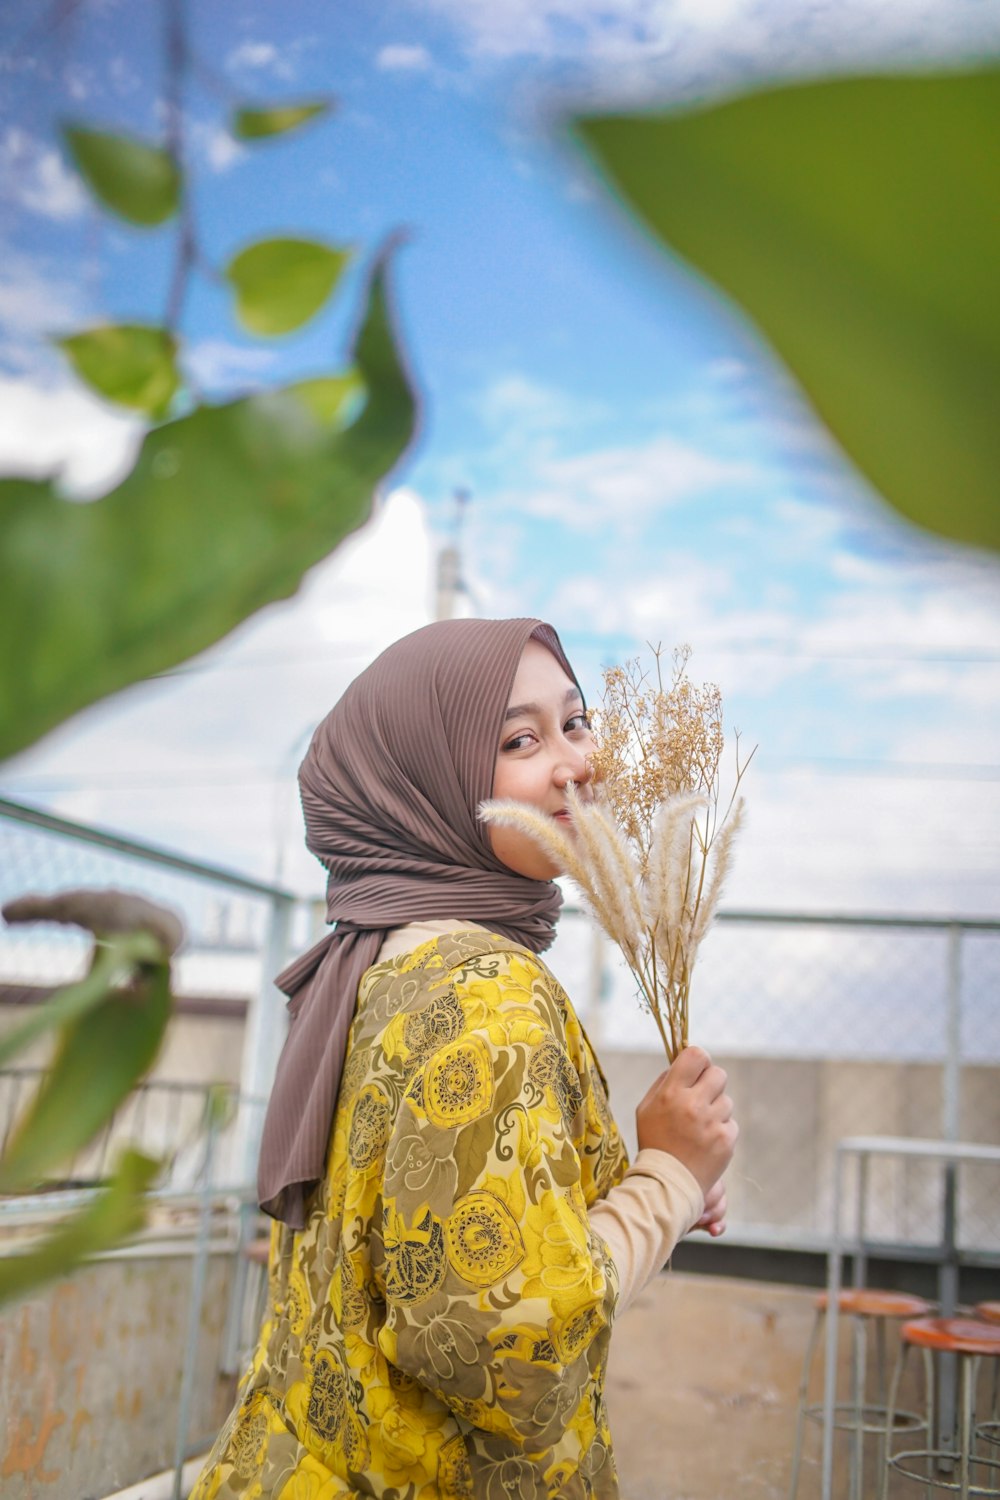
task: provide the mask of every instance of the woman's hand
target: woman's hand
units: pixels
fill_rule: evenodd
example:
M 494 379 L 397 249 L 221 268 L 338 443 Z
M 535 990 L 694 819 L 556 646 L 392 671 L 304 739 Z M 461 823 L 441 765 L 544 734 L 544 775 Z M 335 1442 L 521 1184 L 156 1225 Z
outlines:
M 725 1232 L 727 1207 L 726 1192 L 724 1181 L 719 1180 L 705 1197 L 705 1209 L 701 1217 L 692 1227 L 692 1231 L 703 1230 L 713 1237 L 719 1237 Z
M 637 1108 L 636 1117 L 639 1149 L 650 1147 L 667 1152 L 679 1159 L 693 1174 L 701 1187 L 707 1203 L 711 1192 L 727 1168 L 732 1157 L 739 1131 L 733 1115 L 733 1103 L 725 1091 L 727 1076 L 724 1070 L 712 1064 L 710 1056 L 701 1048 L 688 1046 L 654 1083 Z

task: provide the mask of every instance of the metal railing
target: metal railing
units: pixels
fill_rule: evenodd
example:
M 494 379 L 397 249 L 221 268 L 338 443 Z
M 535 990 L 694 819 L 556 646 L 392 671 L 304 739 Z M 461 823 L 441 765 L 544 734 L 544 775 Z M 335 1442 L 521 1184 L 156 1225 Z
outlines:
M 826 1249 L 832 1233 L 834 1145 L 845 1136 L 858 1134 L 1000 1143 L 1000 922 L 733 911 L 723 913 L 704 947 L 694 985 L 691 1034 L 727 1066 L 742 1128 L 740 1150 L 730 1177 L 730 1242 Z M 127 888 L 176 909 L 188 933 L 174 967 L 179 1004 L 155 1071 L 122 1106 L 106 1132 L 41 1195 L 0 1204 L 0 1226 L 34 1221 L 86 1201 L 121 1141 L 131 1140 L 169 1163 L 153 1199 L 152 1237 L 171 1235 L 191 1258 L 190 1318 L 184 1355 L 176 1460 L 188 1452 L 197 1333 L 209 1253 L 232 1254 L 235 1267 L 219 1369 L 235 1370 L 252 1329 L 256 1274 L 241 1253 L 257 1222 L 253 1182 L 263 1104 L 284 1033 L 284 1003 L 270 977 L 315 937 L 318 903 L 243 876 L 0 800 L 0 897 L 86 885 Z M 547 960 L 576 1003 L 611 1081 L 613 1106 L 626 1132 L 636 1103 L 662 1065 L 656 1028 L 639 1009 L 620 958 L 577 908 L 567 907 Z M 916 1157 L 873 1165 L 865 1244 L 906 1247 L 907 1254 L 932 1258 L 941 1236 L 940 1193 L 932 1171 Z M 90 949 L 87 936 L 59 926 L 0 929 L 0 1027 L 16 1022 L 18 1007 L 77 977 Z M 963 1175 L 955 1211 L 955 1245 L 965 1258 L 994 1262 L 1000 1249 L 1000 1191 L 984 1165 L 972 1163 Z M 0 1075 L 0 1135 L 5 1135 L 46 1059 L 35 1054 Z M 220 1081 L 229 1090 L 236 1113 L 227 1123 L 206 1105 Z
M 1000 1144 L 1000 922 L 976 919 L 727 911 L 705 941 L 692 986 L 691 1035 L 727 1068 L 741 1126 L 739 1151 L 729 1177 L 730 1242 L 798 1249 L 826 1249 L 831 1231 L 832 1164 L 836 1142 L 846 1135 L 868 1134 Z M 614 1112 L 628 1136 L 635 1106 L 664 1062 L 653 1019 L 641 1010 L 623 960 L 578 911 L 567 911 L 548 961 L 573 997 L 585 997 L 580 1010 L 610 1079 Z M 931 1247 L 940 1240 L 942 1208 L 934 1172 L 925 1162 L 881 1163 L 868 1234 L 884 1243 Z M 988 1173 L 966 1172 L 959 1201 L 959 1243 L 970 1254 L 1000 1251 L 1000 1195 Z
M 730 1186 L 731 1239 L 801 1248 L 824 1247 L 829 1238 L 833 1144 L 847 1133 L 999 1142 L 1000 1129 L 1000 922 L 887 916 L 728 911 L 721 914 L 700 955 L 692 995 L 692 1036 L 726 1063 L 743 1130 Z M 189 934 L 175 966 L 180 1007 L 150 1086 L 128 1107 L 139 1113 L 173 1090 L 194 1092 L 220 1080 L 251 1099 L 266 1096 L 285 1031 L 284 1004 L 270 978 L 314 937 L 317 903 L 255 880 L 0 799 L 0 900 L 21 892 L 90 884 L 128 887 L 179 910 Z M 628 1136 L 634 1106 L 659 1068 L 657 1029 L 638 1007 L 624 963 L 579 910 L 568 903 L 547 960 L 574 999 L 609 1074 L 616 1113 Z M 0 930 L 0 1013 L 10 1021 L 13 1004 L 76 976 L 88 950 L 88 940 L 70 929 L 49 926 Z M 932 1174 L 910 1163 L 886 1168 L 869 1231 L 887 1241 L 934 1244 L 939 1205 Z M 987 1185 L 971 1173 L 959 1209 L 965 1246 L 1000 1248 L 1000 1208 Z M 252 1182 L 254 1142 L 245 1134 L 239 1168 Z M 0 1133 L 17 1103 L 0 1083 Z M 216 1015 L 211 1023 L 184 1012 L 196 1000 Z M 166 1134 L 161 1151 L 180 1149 Z

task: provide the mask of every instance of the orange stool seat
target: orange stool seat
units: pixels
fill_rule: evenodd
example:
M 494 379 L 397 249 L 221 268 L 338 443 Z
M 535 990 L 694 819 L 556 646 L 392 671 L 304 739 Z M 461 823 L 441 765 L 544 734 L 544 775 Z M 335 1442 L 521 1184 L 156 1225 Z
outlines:
M 989 1323 L 1000 1324 L 1000 1301 L 984 1301 L 976 1304 L 974 1311 L 979 1318 Z
M 967 1317 L 925 1317 L 905 1324 L 902 1331 L 904 1340 L 916 1346 L 939 1352 L 972 1355 L 1000 1356 L 1000 1327 Z
M 845 1288 L 840 1291 L 838 1299 L 838 1309 L 843 1314 L 868 1317 L 914 1319 L 927 1317 L 934 1312 L 934 1305 L 919 1296 L 867 1288 Z M 827 1293 L 821 1293 L 816 1300 L 816 1307 L 824 1312 L 828 1305 Z

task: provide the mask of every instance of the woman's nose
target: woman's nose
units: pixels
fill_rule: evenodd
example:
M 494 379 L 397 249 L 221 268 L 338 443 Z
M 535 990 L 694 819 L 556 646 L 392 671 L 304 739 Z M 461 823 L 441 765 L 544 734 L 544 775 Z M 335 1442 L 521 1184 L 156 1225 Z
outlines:
M 556 784 L 563 788 L 570 780 L 578 786 L 587 784 L 592 778 L 593 770 L 590 760 L 584 753 L 575 747 L 567 747 L 565 754 L 556 770 L 555 776 Z

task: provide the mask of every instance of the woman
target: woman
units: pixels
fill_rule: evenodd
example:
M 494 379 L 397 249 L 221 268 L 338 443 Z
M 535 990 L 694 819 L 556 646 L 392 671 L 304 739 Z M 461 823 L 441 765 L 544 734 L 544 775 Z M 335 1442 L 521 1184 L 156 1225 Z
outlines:
M 323 1500 L 346 1495 L 398 1500 L 618 1496 L 602 1389 L 612 1320 L 694 1225 L 722 1232 L 726 1205 L 720 1183 L 737 1135 L 723 1072 L 692 1048 L 652 1087 L 637 1112 L 640 1152 L 629 1170 L 599 1067 L 565 992 L 537 956 L 551 941 L 561 899 L 547 857 L 516 831 L 484 826 L 477 809 L 490 795 L 525 800 L 568 825 L 567 783 L 589 794 L 591 737 L 582 694 L 553 629 L 535 620 L 441 621 L 397 642 L 357 679 L 317 731 L 299 774 L 309 847 L 329 870 L 328 915 L 337 929 L 280 977 L 293 1014 L 265 1124 L 260 1173 L 261 1205 L 273 1216 L 268 1305 L 258 1347 L 233 1411 L 191 1500 Z

